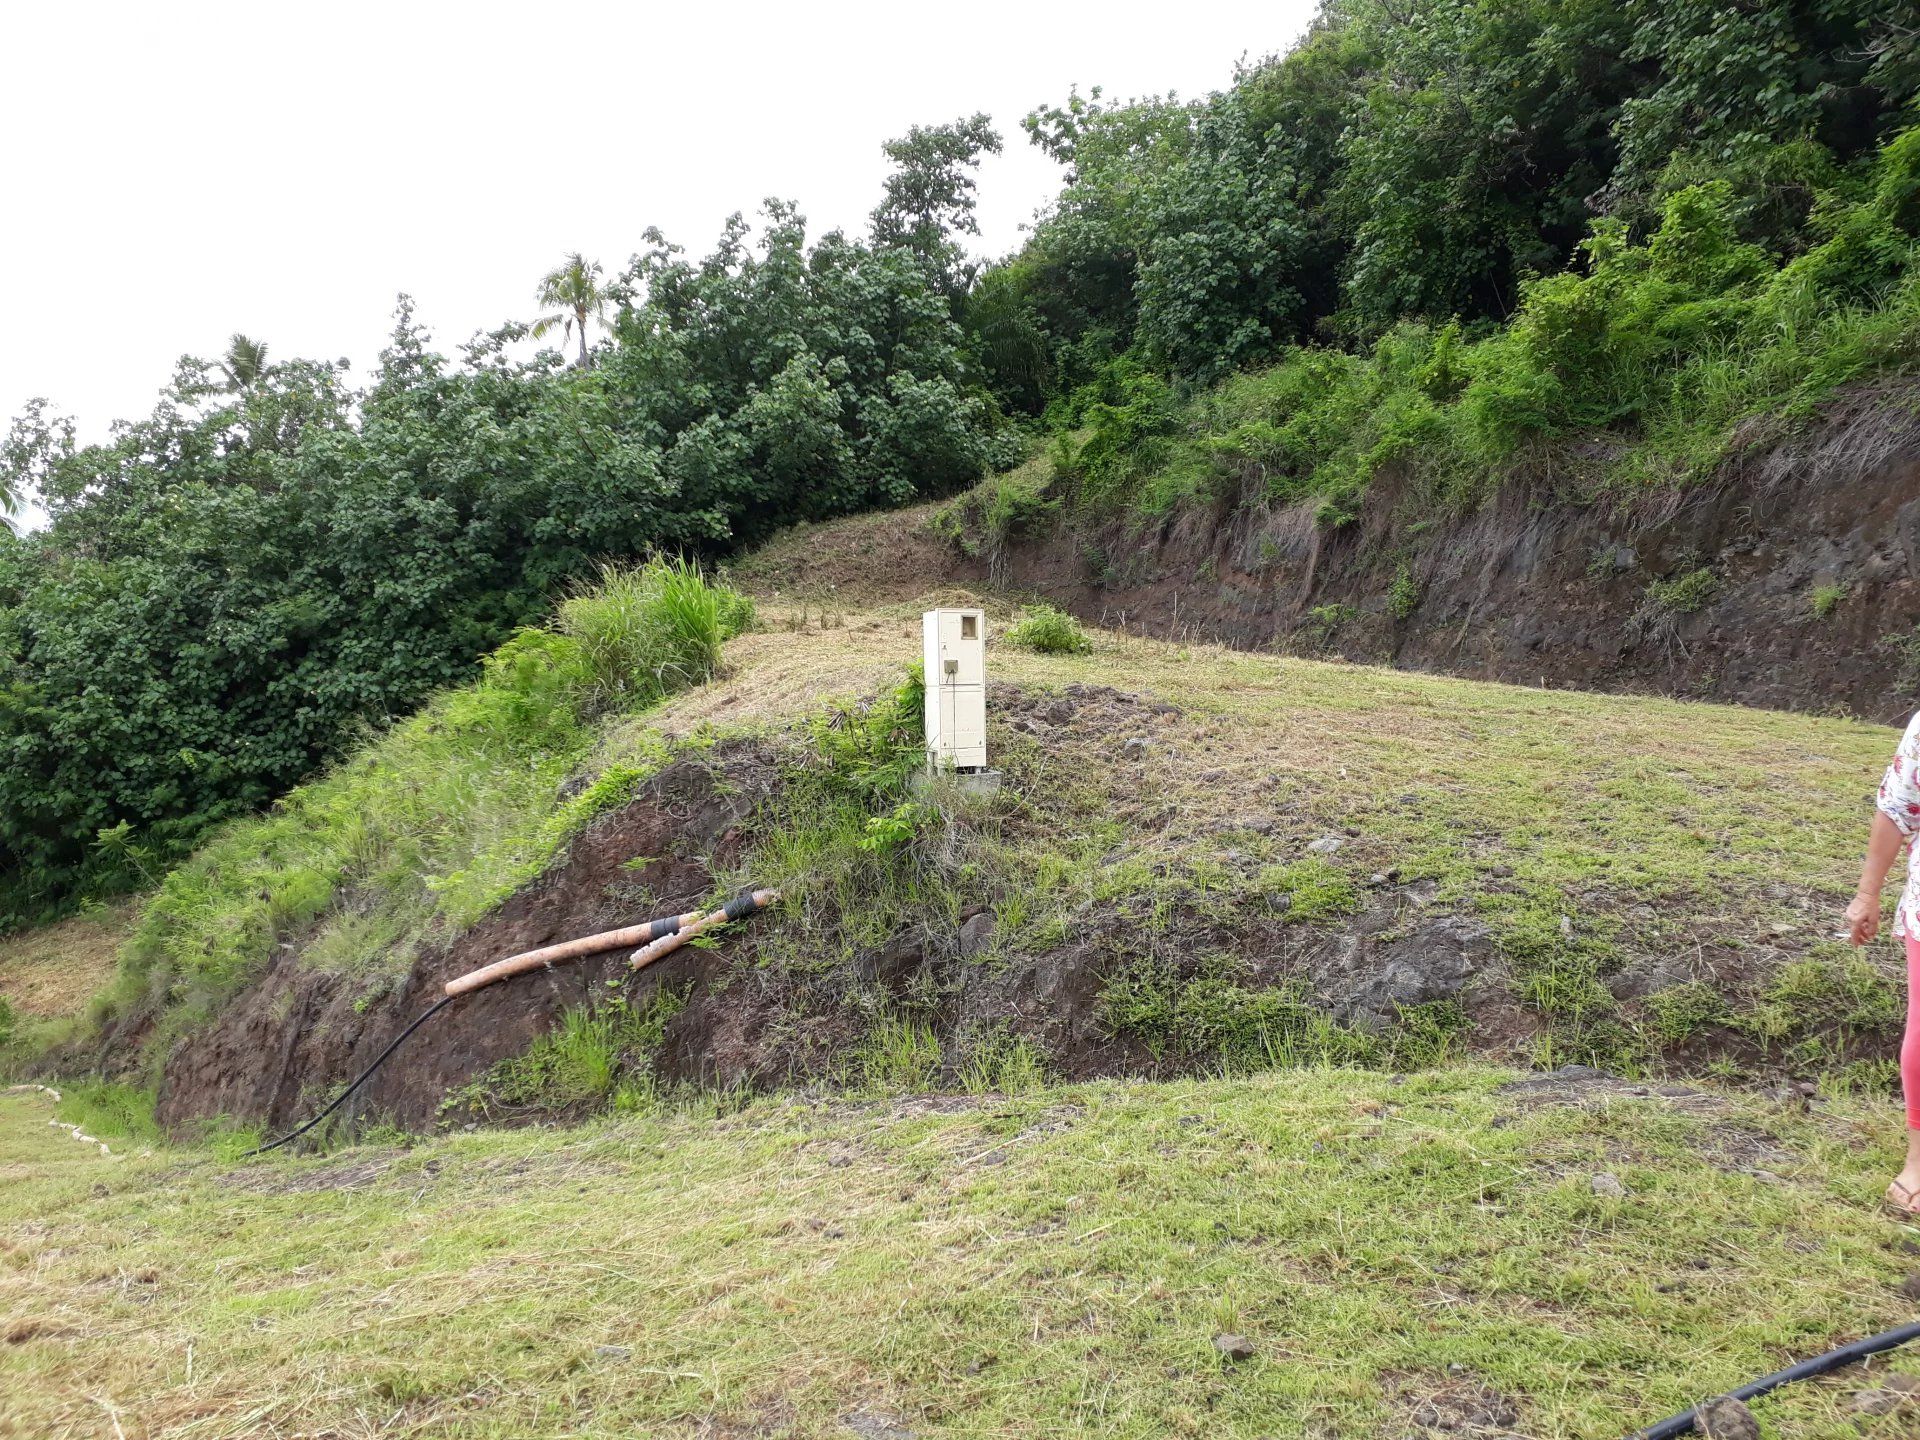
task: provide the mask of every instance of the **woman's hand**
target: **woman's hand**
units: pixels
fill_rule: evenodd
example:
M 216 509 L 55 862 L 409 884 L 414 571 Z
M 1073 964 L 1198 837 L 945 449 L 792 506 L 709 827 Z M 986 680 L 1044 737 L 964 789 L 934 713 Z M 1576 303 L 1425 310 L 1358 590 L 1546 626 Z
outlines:
M 1850 942 L 1856 945 L 1864 945 L 1872 941 L 1878 934 L 1881 922 L 1882 904 L 1879 893 L 1858 892 L 1846 909 L 1844 917 Z

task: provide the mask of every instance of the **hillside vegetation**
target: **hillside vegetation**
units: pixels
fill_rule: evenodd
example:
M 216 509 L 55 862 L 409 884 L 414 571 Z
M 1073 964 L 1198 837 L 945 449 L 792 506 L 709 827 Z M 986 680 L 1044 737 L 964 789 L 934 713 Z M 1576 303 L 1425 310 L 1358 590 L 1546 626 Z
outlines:
M 141 1085 L 163 1081 L 172 1048 L 283 958 L 354 1004 L 340 1015 L 367 1048 L 410 1018 L 408 997 L 438 983 L 464 935 L 547 868 L 559 875 L 573 837 L 658 805 L 690 829 L 543 915 L 527 944 L 666 912 L 749 884 L 781 887 L 788 901 L 715 956 L 633 995 L 637 1028 L 585 1036 L 599 1080 L 556 1104 L 604 1103 L 624 1084 L 858 1082 L 874 1068 L 957 1085 L 973 1069 L 1088 1074 L 1256 1069 L 1319 1062 L 1414 1066 L 1472 1050 L 1531 1061 L 1756 1075 L 1825 1073 L 1877 1090 L 1892 1076 L 1882 1049 L 1900 1015 L 1895 970 L 1826 938 L 1850 889 L 1863 787 L 1891 743 L 1891 731 L 1850 721 L 1510 687 L 1124 638 L 1034 610 L 993 646 L 990 743 L 1007 785 L 990 803 L 917 790 L 920 702 L 910 666 L 920 602 L 863 609 L 797 594 L 763 602 L 761 628 L 718 648 L 745 605 L 675 567 L 655 567 L 569 601 L 554 631 L 527 631 L 490 658 L 479 683 L 454 691 L 259 818 L 235 823 L 157 885 L 93 1015 L 119 1037 L 113 1063 Z M 691 650 L 673 651 L 639 616 L 660 608 L 662 585 L 692 600 Z M 837 546 L 858 552 L 864 520 L 808 541 L 826 576 Z M 303 1078 L 310 1096 L 343 1079 L 350 1048 Z M 669 774 L 698 783 L 679 800 L 649 788 Z M 729 797 L 724 819 L 702 820 L 707 795 Z M 658 700 L 720 664 L 722 677 Z M 731 1027 L 725 1057 L 708 1043 L 719 1024 Z
M 223 820 L 260 807 L 457 678 L 599 564 L 663 547 L 718 555 L 784 524 L 955 491 L 1048 440 L 1071 503 L 1163 514 L 1193 499 L 1307 498 L 1336 525 L 1382 473 L 1416 478 L 1415 508 L 1468 505 L 1516 473 L 1592 487 L 1687 479 L 1795 420 L 1838 384 L 1912 373 L 1918 42 L 1896 8 L 1854 0 L 1756 0 L 1732 24 L 1719 0 L 1328 1 L 1301 45 L 1239 69 L 1226 89 L 1196 100 L 1071 95 L 1025 117 L 1026 136 L 1062 165 L 1062 188 L 1019 253 L 983 267 L 962 248 L 976 229 L 974 165 L 1004 142 L 987 115 L 914 128 L 885 147 L 890 169 L 865 234 L 809 236 L 794 202 L 768 200 L 757 232 L 737 216 L 698 263 L 649 229 L 616 273 L 574 254 L 536 290 L 543 313 L 438 353 L 406 300 L 371 387 L 356 391 L 337 360 L 272 360 L 263 343 L 240 335 L 223 358 L 185 360 L 152 414 L 90 447 L 44 402 L 19 417 L 0 453 L 0 494 L 37 493 L 53 525 L 0 550 L 0 924 L 149 882 Z M 524 358 L 515 341 L 557 327 L 579 350 Z

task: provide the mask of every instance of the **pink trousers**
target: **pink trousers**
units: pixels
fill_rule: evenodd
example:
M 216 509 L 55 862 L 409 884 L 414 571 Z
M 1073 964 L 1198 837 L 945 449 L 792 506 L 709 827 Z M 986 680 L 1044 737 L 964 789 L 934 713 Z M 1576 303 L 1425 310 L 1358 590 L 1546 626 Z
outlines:
M 1920 939 L 1906 937 L 1905 942 L 1909 987 L 1907 1016 L 1904 1037 L 1900 1052 L 1900 1069 L 1909 1129 L 1920 1130 Z

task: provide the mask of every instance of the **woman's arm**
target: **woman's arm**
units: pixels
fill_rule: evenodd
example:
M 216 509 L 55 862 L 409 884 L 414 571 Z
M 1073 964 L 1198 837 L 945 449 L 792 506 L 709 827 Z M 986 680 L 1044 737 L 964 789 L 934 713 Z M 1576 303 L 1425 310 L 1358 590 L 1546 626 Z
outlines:
M 1869 943 L 1878 933 L 1881 913 L 1881 892 L 1888 873 L 1904 842 L 1920 827 L 1920 714 L 1916 714 L 1906 731 L 1876 795 L 1876 813 L 1856 895 L 1844 914 L 1850 940 L 1856 945 Z
M 1858 888 L 1845 913 L 1850 940 L 1857 945 L 1864 945 L 1875 938 L 1880 928 L 1882 909 L 1882 891 L 1885 880 L 1907 837 L 1886 812 L 1876 811 Z

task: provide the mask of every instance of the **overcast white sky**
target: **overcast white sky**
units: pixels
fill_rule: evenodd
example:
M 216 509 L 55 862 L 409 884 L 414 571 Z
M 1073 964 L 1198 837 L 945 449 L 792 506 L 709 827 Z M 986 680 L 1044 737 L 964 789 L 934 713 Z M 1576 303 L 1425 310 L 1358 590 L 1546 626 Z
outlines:
M 981 249 L 997 255 L 1018 246 L 1021 226 L 1057 187 L 1057 171 L 1017 130 L 1026 110 L 1099 83 L 1111 97 L 1172 90 L 1192 96 L 1227 84 L 1235 59 L 1288 49 L 1311 19 L 1313 2 L 1067 3 L 638 5 L 569 0 L 435 3 L 8 3 L 0 0 L 0 419 L 40 394 L 80 420 L 83 438 L 102 438 L 111 419 L 145 413 L 180 353 L 216 354 L 236 329 L 268 341 L 275 356 L 348 357 L 365 368 L 385 339 L 394 295 L 407 290 L 443 346 L 509 318 L 528 318 L 536 278 L 574 248 L 618 269 L 651 223 L 697 255 L 709 247 L 726 215 L 776 194 L 798 200 L 814 232 L 863 226 L 886 168 L 879 145 L 912 125 L 988 110 L 1008 145 L 981 173 Z

